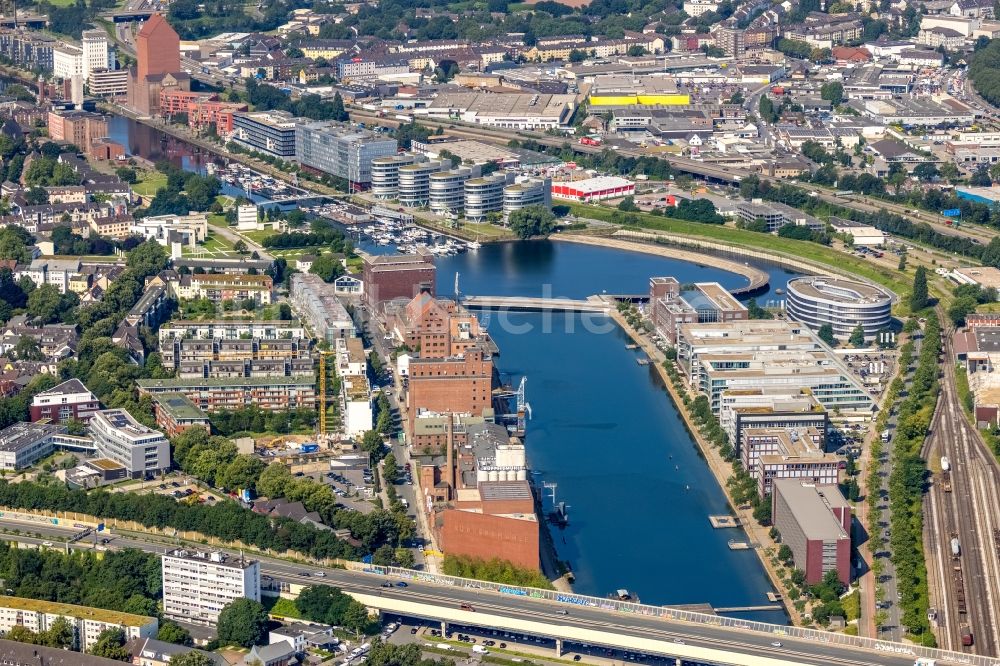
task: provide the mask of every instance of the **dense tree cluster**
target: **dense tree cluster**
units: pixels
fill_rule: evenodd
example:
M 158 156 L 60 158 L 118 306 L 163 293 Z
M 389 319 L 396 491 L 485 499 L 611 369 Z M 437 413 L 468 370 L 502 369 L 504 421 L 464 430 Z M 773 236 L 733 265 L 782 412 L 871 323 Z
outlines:
M 115 244 L 94 233 L 88 239 L 73 232 L 69 226 L 58 226 L 53 228 L 51 237 L 54 245 L 54 254 L 59 255 L 68 255 L 72 256 L 87 255 L 113 255 Z
M 666 160 L 650 156 L 636 157 L 625 155 L 609 149 L 605 149 L 599 153 L 576 153 L 571 145 L 567 143 L 557 147 L 540 144 L 532 140 L 515 140 L 507 143 L 514 148 L 521 148 L 551 155 L 565 161 L 574 161 L 579 167 L 626 176 L 643 174 L 654 180 L 666 180 L 677 174 Z
M 1000 40 L 992 40 L 986 48 L 977 49 L 969 61 L 968 74 L 977 92 L 991 104 L 1000 104 Z
M 889 479 L 890 544 L 903 613 L 901 622 L 918 643 L 933 646 L 936 642 L 927 617 L 929 602 L 927 583 L 927 571 L 923 549 L 923 516 L 922 509 L 926 472 L 925 462 L 919 454 L 928 433 L 938 394 L 938 360 L 941 349 L 941 328 L 936 313 L 932 312 L 927 316 L 923 339 L 911 387 L 904 400 L 899 403 L 896 430 L 891 453 L 892 463 Z
M 182 39 L 196 39 L 229 31 L 234 31 L 251 33 L 272 31 L 286 21 L 289 13 L 294 10 L 314 6 L 312 0 L 274 0 L 264 3 L 258 11 L 236 0 L 212 0 L 203 3 L 196 0 L 179 0 L 171 3 L 168 16 L 170 23 L 178 33 Z M 332 6 L 322 5 L 327 8 Z
M 3 573 L 6 587 L 12 589 L 13 596 L 109 609 L 150 616 L 158 615 L 156 601 L 161 595 L 160 559 L 156 554 L 130 549 L 99 554 L 86 551 L 73 551 L 69 553 L 53 550 L 18 549 L 3 541 L 0 545 L 0 569 Z
M 59 162 L 56 157 L 41 156 L 33 158 L 23 176 L 26 186 L 54 186 L 77 185 L 81 182 L 81 177 L 72 167 L 65 163 Z
M 11 483 L 0 480 L 0 505 L 15 508 L 73 511 L 108 519 L 132 520 L 149 527 L 194 531 L 229 542 L 241 541 L 253 547 L 281 552 L 299 552 L 314 558 L 356 558 L 359 552 L 330 532 L 288 519 L 273 519 L 245 509 L 233 502 L 225 502 L 210 506 L 180 504 L 170 497 L 161 495 L 136 495 L 98 490 L 85 491 L 31 482 Z
M 679 219 L 690 221 L 714 224 L 724 224 L 725 218 L 719 214 L 713 202 L 707 199 L 681 199 L 674 210 L 669 211 L 670 216 Z
M 311 621 L 344 627 L 350 631 L 356 631 L 364 633 L 374 633 L 378 631 L 378 623 L 372 621 L 365 606 L 337 588 L 325 585 L 313 585 L 303 589 L 295 600 L 295 605 L 304 618 Z
M 445 554 L 443 573 L 449 575 L 507 584 L 545 589 L 553 589 L 551 584 L 545 576 L 538 570 L 519 567 L 508 561 L 495 558 L 487 560 L 465 556 Z
M 541 205 L 533 205 L 515 211 L 510 214 L 508 221 L 509 227 L 519 238 L 526 239 L 531 237 L 548 235 L 556 228 L 555 217 L 551 210 Z
M 261 603 L 248 598 L 242 598 L 232 601 L 221 609 L 217 624 L 217 637 L 219 642 L 224 645 L 233 645 L 247 648 L 265 643 L 267 639 L 268 619 L 268 614 Z
M 149 206 L 135 212 L 144 216 L 172 215 L 185 215 L 192 211 L 206 211 L 210 209 L 221 189 L 220 181 L 215 176 L 202 176 L 198 174 L 185 172 L 166 161 L 157 163 L 157 170 L 167 175 L 167 184 L 157 191 Z
M 214 430 L 221 435 L 230 436 L 245 432 L 272 432 L 284 434 L 310 427 L 316 423 L 317 417 L 316 411 L 312 409 L 300 408 L 293 410 L 282 410 L 274 411 L 262 409 L 256 405 L 250 405 L 236 410 L 220 410 L 210 414 L 210 420 Z
M 285 92 L 278 88 L 261 82 L 254 78 L 247 78 L 245 82 L 245 99 L 256 110 L 284 110 L 295 116 L 319 120 L 326 120 L 345 121 L 349 119 L 343 103 L 343 99 L 338 92 L 332 101 L 326 101 L 316 94 L 306 94 L 294 100 Z

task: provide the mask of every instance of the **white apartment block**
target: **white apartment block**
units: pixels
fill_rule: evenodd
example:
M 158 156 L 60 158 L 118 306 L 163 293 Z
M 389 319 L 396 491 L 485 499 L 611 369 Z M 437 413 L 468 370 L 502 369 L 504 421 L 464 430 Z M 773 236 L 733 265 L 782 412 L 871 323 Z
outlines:
M 696 17 L 710 11 L 717 11 L 719 7 L 720 3 L 715 0 L 686 0 L 683 4 L 683 9 L 685 13 L 692 17 Z
M 103 631 L 118 628 L 123 629 L 126 639 L 141 638 L 154 638 L 158 631 L 158 622 L 156 618 L 96 608 L 9 596 L 0 596 L 0 635 L 4 635 L 16 626 L 22 626 L 36 633 L 48 631 L 59 618 L 65 618 L 75 629 L 76 648 L 89 652 Z
M 249 339 L 272 340 L 288 339 L 301 340 L 307 337 L 304 327 L 299 321 L 269 320 L 254 321 L 250 320 L 175 320 L 161 325 L 158 333 L 160 346 L 176 337 L 192 340 L 232 340 Z
M 96 70 L 111 70 L 115 67 L 111 55 L 107 34 L 102 28 L 82 31 L 82 74 L 85 81 L 89 81 L 90 74 Z
M 173 243 L 180 243 L 182 247 L 195 248 L 197 244 L 205 241 L 208 233 L 208 218 L 207 213 L 195 213 L 184 215 L 164 215 L 140 218 L 133 222 L 131 229 L 132 235 L 140 235 L 149 240 L 154 240 L 170 250 Z
M 124 466 L 131 477 L 136 478 L 169 470 L 171 465 L 169 441 L 162 433 L 140 424 L 125 409 L 112 409 L 95 412 L 89 423 L 90 432 L 99 455 L 107 458 Z
M 72 79 L 75 76 L 84 76 L 83 52 L 80 48 L 66 44 L 61 44 L 53 48 L 53 73 L 54 77 L 66 80 Z
M 215 625 L 223 607 L 237 599 L 245 597 L 260 602 L 260 566 L 258 561 L 236 558 L 220 552 L 201 552 L 178 549 L 162 555 L 162 578 L 164 615 L 175 619 L 202 624 Z

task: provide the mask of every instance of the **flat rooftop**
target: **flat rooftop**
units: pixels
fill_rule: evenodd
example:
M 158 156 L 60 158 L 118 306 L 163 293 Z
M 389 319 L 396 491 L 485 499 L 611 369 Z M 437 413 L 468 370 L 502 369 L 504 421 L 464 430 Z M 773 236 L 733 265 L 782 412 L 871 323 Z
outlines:
M 207 420 L 207 416 L 191 400 L 181 393 L 166 393 L 158 395 L 154 398 L 155 402 L 170 415 L 171 418 L 179 421 L 202 420 Z
M 808 298 L 821 299 L 846 305 L 860 303 L 869 304 L 884 303 L 888 305 L 891 301 L 889 294 L 879 288 L 860 282 L 836 278 L 811 276 L 789 280 L 787 290 L 796 292 Z
M 56 602 L 9 596 L 0 596 L 0 607 L 18 609 L 35 612 L 63 615 L 71 617 L 126 626 L 140 627 L 155 621 L 155 618 L 116 611 Z
M 968 281 L 973 282 L 987 288 L 991 287 L 996 288 L 1000 288 L 1000 269 L 992 267 L 969 267 L 954 269 L 953 272 Z
M 315 378 L 310 377 L 256 377 L 234 378 L 193 378 L 189 379 L 181 378 L 157 379 L 137 380 L 136 384 L 141 388 L 149 390 L 160 389 L 166 391 L 175 390 L 225 387 L 272 386 L 311 386 L 315 385 Z
M 791 512 L 807 539 L 814 540 L 835 540 L 849 537 L 840 523 L 832 513 L 832 509 L 839 508 L 849 512 L 851 508 L 835 485 L 820 485 L 804 482 L 800 479 L 788 478 L 775 478 L 773 482 L 774 491 L 783 497 Z
M 176 549 L 165 554 L 164 557 L 168 557 L 185 560 L 200 562 L 217 566 L 243 570 L 255 564 L 255 560 L 248 559 L 232 556 L 226 553 L 215 551 L 201 551 L 185 549 Z
M 0 432 L 0 451 L 9 452 L 17 452 L 36 443 L 40 440 L 49 438 L 54 435 L 66 432 L 65 426 L 24 422 L 20 422 L 12 425 Z

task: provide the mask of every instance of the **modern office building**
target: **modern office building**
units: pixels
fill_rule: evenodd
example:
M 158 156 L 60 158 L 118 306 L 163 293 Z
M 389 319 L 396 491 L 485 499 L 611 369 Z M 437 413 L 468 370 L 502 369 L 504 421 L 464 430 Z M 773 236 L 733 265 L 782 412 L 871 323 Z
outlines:
M 337 339 L 355 336 L 355 328 L 352 318 L 335 293 L 333 285 L 325 282 L 317 275 L 309 273 L 296 273 L 291 276 L 289 294 L 292 306 L 312 330 L 315 336 L 333 345 Z
M 433 296 L 435 287 L 436 269 L 433 260 L 434 255 L 424 248 L 418 248 L 413 255 L 374 255 L 362 254 L 363 264 L 362 280 L 365 286 L 363 297 L 365 302 L 373 311 L 377 311 L 382 303 L 398 298 L 411 299 L 425 288 Z
M 0 469 L 7 471 L 16 471 L 30 466 L 53 452 L 56 445 L 54 439 L 66 432 L 66 426 L 23 422 L 18 422 L 0 431 Z
M 865 283 L 821 276 L 811 276 L 789 280 L 787 287 L 787 312 L 790 318 L 816 329 L 828 324 L 832 326 L 835 338 L 847 340 L 859 324 L 864 330 L 866 339 L 873 339 L 878 332 L 888 328 L 891 322 L 891 296 L 882 289 Z
M 806 582 L 810 584 L 819 583 L 828 571 L 836 571 L 841 582 L 849 585 L 851 577 L 850 557 L 851 545 L 850 531 L 851 525 L 851 507 L 835 485 L 819 485 L 797 479 L 777 479 L 774 483 L 772 518 L 773 525 L 780 532 L 782 544 L 788 545 L 792 551 L 796 568 L 802 569 L 806 575 Z
M 127 69 L 113 70 L 107 69 L 103 70 L 93 70 L 90 74 L 90 78 L 88 83 L 89 91 L 95 97 L 111 98 L 116 100 L 127 98 L 128 91 L 129 73 Z
M 347 180 L 351 191 L 368 189 L 372 182 L 372 159 L 397 155 L 397 141 L 393 138 L 387 138 L 369 131 L 352 128 L 349 124 L 334 122 L 315 122 L 299 125 L 296 132 L 295 156 L 299 163 L 306 168 Z
M 402 166 L 398 169 L 398 200 L 401 205 L 410 207 L 428 206 L 430 198 L 430 178 L 432 174 L 448 167 L 441 162 L 432 160 L 425 162 L 419 162 Z
M 17 625 L 36 633 L 48 632 L 59 618 L 66 620 L 74 628 L 75 639 L 73 648 L 89 652 L 97 642 L 101 632 L 118 628 L 123 631 L 127 640 L 138 638 L 151 638 L 156 636 L 159 626 L 157 618 L 115 611 L 42 600 L 9 596 L 0 596 L 0 634 L 5 635 Z M 40 658 L 35 663 L 45 663 Z M 56 660 L 44 660 L 51 663 Z
M 465 184 L 472 176 L 472 170 L 466 167 L 458 168 L 434 173 L 429 176 L 429 206 L 432 212 L 442 215 L 460 215 L 464 210 L 464 192 Z
M 721 395 L 729 389 L 783 388 L 790 390 L 808 389 L 825 409 L 870 414 L 875 405 L 871 396 L 854 373 L 804 325 L 780 320 L 750 320 L 681 325 L 676 346 L 678 363 L 688 377 L 692 387 L 708 396 L 714 412 L 718 414 L 721 408 Z
M 836 484 L 839 479 L 840 458 L 824 452 L 825 438 L 818 430 L 812 429 L 799 430 L 782 428 L 770 429 L 746 428 L 741 431 L 740 455 L 744 468 L 758 483 L 758 492 L 761 498 L 771 493 L 774 478 L 796 478 L 823 484 Z
M 741 455 L 740 445 L 744 430 L 752 428 L 759 429 L 795 429 L 801 431 L 813 428 L 825 438 L 829 427 L 828 413 L 808 390 L 791 387 L 770 387 L 766 388 L 733 389 L 722 392 L 719 416 L 720 423 L 737 455 Z
M 148 240 L 154 240 L 169 250 L 174 243 L 180 243 L 182 247 L 194 248 L 206 240 L 208 232 L 208 213 L 193 212 L 185 215 L 163 215 L 144 217 L 134 220 L 131 226 L 131 234 L 141 236 Z
M 315 378 L 311 376 L 285 377 L 262 376 L 242 378 L 185 378 L 136 380 L 140 395 L 155 395 L 165 393 L 182 393 L 201 409 L 207 412 L 223 410 L 233 411 L 250 406 L 256 406 L 264 410 L 279 411 L 301 408 L 314 409 L 316 400 Z
M 682 292 L 680 283 L 674 277 L 651 277 L 650 282 L 650 296 L 651 320 L 657 332 L 671 345 L 676 344 L 679 327 L 686 323 L 702 323 L 745 320 L 749 318 L 747 308 L 718 283 L 697 283 Z
M 144 426 L 137 421 L 124 409 L 111 409 L 96 412 L 90 420 L 89 427 L 98 454 L 124 466 L 132 479 L 168 471 L 171 465 L 170 445 L 163 433 Z
M 87 422 L 95 412 L 101 409 L 98 399 L 79 379 L 73 378 L 62 383 L 46 391 L 41 392 L 35 395 L 29 408 L 30 420 L 34 422 L 47 418 L 50 423 L 65 423 L 72 420 Z
M 552 179 L 523 178 L 513 184 L 505 186 L 503 190 L 503 197 L 502 210 L 505 219 L 509 217 L 510 213 L 529 206 L 538 205 L 551 209 Z
M 260 601 L 261 574 L 259 561 L 235 557 L 221 552 L 206 552 L 178 549 L 162 555 L 163 604 L 165 617 L 201 624 L 216 625 L 221 610 L 230 602 L 243 598 Z
M 503 211 L 504 189 L 511 180 L 513 175 L 506 172 L 496 172 L 477 178 L 466 180 L 464 184 L 464 216 L 471 221 L 483 221 L 491 213 Z
M 284 159 L 293 159 L 296 155 L 296 129 L 300 121 L 287 112 L 279 111 L 238 113 L 233 115 L 233 140 L 252 150 Z

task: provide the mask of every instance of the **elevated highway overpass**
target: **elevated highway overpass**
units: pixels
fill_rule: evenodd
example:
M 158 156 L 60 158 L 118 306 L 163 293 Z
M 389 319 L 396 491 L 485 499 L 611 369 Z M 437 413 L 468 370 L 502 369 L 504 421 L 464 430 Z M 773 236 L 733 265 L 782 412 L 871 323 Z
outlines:
M 445 624 L 495 629 L 538 636 L 554 641 L 558 650 L 568 643 L 607 647 L 722 666 L 786 666 L 790 664 L 860 666 L 913 666 L 916 657 L 935 658 L 939 666 L 1000 666 L 1000 659 L 921 647 L 774 624 L 728 618 L 685 610 L 617 601 L 566 593 L 510 586 L 394 568 L 377 567 L 356 562 L 343 562 L 342 569 L 261 557 L 261 567 L 267 581 L 291 592 L 313 583 L 336 586 L 376 610 Z M 0 526 L 8 528 L 2 539 L 36 546 L 51 538 L 67 538 L 80 532 L 71 519 L 41 517 L 26 524 L 1 515 Z M 145 534 L 100 535 L 111 540 L 106 546 L 99 545 L 96 533 L 65 547 L 70 548 L 135 548 L 156 553 L 177 547 L 174 539 Z M 406 587 L 396 587 L 398 581 L 406 581 Z M 196 543 L 189 548 L 207 548 Z M 11 534 L 12 527 L 23 533 Z M 392 587 L 381 587 L 388 580 Z

